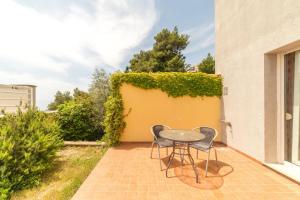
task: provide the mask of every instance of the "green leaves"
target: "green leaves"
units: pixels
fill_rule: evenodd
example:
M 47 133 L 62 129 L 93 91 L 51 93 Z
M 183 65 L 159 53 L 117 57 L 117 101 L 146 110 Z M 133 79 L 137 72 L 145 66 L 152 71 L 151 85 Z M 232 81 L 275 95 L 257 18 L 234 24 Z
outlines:
M 123 130 L 125 128 L 125 124 L 123 118 L 124 118 L 123 113 L 123 105 L 121 97 L 121 95 L 117 94 L 115 95 L 110 95 L 108 99 L 105 104 L 105 114 L 103 124 L 105 128 L 105 134 L 102 139 L 104 141 L 110 146 L 118 144 L 119 140 L 120 134 Z
M 214 57 L 209 54 L 211 53 L 208 53 L 207 57 L 203 59 L 199 65 L 198 64 L 198 69 L 201 73 L 202 72 L 210 74 L 214 74 L 215 72 L 215 62 Z
M 34 110 L 30 110 L 25 113 L 20 112 L 15 115 L 9 114 L 0 119 L 0 199 L 7 199 L 12 191 L 32 186 L 39 183 L 42 173 L 46 170 L 51 167 L 52 162 L 58 149 L 62 146 L 63 142 L 60 137 L 60 131 L 56 121 L 41 112 Z
M 100 138 L 103 134 L 103 129 L 102 124 L 103 120 L 104 104 L 110 92 L 109 83 L 109 75 L 102 69 L 96 69 L 92 75 L 92 81 L 89 87 L 89 92 L 80 91 L 77 87 L 73 91 L 73 96 L 68 92 L 63 93 L 59 91 L 56 93 L 54 102 L 50 104 L 49 108 L 59 110 L 54 115 L 58 120 L 64 140 L 90 140 L 94 141 Z
M 49 110 L 55 110 L 57 109 L 59 105 L 63 104 L 65 102 L 72 100 L 73 98 L 70 93 L 69 91 L 61 92 L 62 91 L 57 91 L 55 95 L 55 97 L 54 101 L 49 104 L 48 107 Z
M 183 56 L 182 51 L 187 47 L 188 43 L 189 36 L 184 34 L 179 34 L 177 27 L 176 27 L 171 31 L 165 28 L 154 37 L 155 41 L 151 50 L 145 51 L 141 51 L 133 56 L 133 57 L 130 61 L 130 65 L 128 69 L 134 72 L 184 72 L 186 67 L 185 61 L 185 57 Z
M 57 116 L 58 120 L 64 140 L 95 140 L 100 138 L 99 121 L 95 119 L 99 118 L 98 113 L 94 107 L 94 103 L 88 98 L 82 99 L 77 101 L 73 100 L 68 102 L 66 102 L 58 107 L 58 112 Z
M 215 75 L 211 75 L 203 73 L 188 73 L 172 72 L 167 73 L 116 73 L 111 76 L 111 80 L 112 86 L 114 92 L 118 91 L 122 83 L 128 83 L 140 88 L 147 89 L 160 89 L 168 94 L 169 96 L 176 97 L 187 95 L 192 97 L 199 96 L 222 96 L 222 77 Z
M 222 80 L 221 76 L 206 74 L 201 72 L 197 73 L 166 72 L 156 73 L 122 73 L 118 72 L 111 76 L 111 85 L 112 91 L 105 105 L 105 112 L 103 124 L 105 128 L 105 133 L 103 140 L 110 145 L 114 145 L 118 144 L 119 138 L 125 126 L 123 112 L 124 109 L 120 92 L 120 88 L 123 83 L 127 83 L 143 89 L 159 89 L 167 93 L 168 95 L 173 97 L 188 96 L 194 97 L 199 96 L 222 96 Z

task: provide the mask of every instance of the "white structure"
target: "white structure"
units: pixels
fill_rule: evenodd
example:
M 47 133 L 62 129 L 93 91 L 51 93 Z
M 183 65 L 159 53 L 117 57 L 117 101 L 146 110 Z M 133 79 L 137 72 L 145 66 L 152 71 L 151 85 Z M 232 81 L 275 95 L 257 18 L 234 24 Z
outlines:
M 216 73 L 222 74 L 224 82 L 223 110 L 224 130 L 223 142 L 239 150 L 264 163 L 283 166 L 300 166 L 300 122 L 299 118 L 300 114 L 300 26 L 300 0 L 229 0 L 215 0 L 216 59 Z
M 20 108 L 23 111 L 30 107 L 31 108 L 35 107 L 36 103 L 36 86 L 32 85 L 8 85 L 0 84 L 0 111 L 3 112 L 3 111 L 8 113 L 15 112 Z

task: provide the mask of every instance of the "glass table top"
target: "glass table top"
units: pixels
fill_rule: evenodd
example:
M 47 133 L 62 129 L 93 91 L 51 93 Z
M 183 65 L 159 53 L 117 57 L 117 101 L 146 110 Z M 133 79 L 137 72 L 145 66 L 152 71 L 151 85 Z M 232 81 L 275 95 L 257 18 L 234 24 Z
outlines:
M 168 139 L 173 141 L 184 142 L 196 142 L 201 140 L 205 138 L 205 136 L 199 132 L 193 130 L 175 129 L 168 129 L 170 130 L 166 130 L 160 131 L 159 135 L 163 138 Z

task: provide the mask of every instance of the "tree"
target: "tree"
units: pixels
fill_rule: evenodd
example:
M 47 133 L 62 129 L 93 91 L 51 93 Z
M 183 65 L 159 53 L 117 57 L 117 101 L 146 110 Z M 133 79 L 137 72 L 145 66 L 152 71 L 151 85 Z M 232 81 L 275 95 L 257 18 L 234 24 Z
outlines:
M 89 93 L 82 91 L 77 88 L 76 87 L 73 91 L 73 97 L 75 101 L 80 101 L 85 99 L 90 98 L 90 97 Z
M 185 58 L 181 52 L 187 47 L 188 43 L 189 36 L 184 34 L 179 34 L 177 27 L 176 27 L 171 31 L 165 28 L 154 37 L 155 41 L 151 50 L 145 51 L 140 51 L 137 55 L 136 53 L 130 61 L 129 70 L 136 72 L 169 72 L 174 71 L 178 72 L 185 71 L 186 64 L 185 63 Z
M 198 71 L 199 71 L 210 74 L 214 74 L 215 72 L 215 61 L 213 55 L 212 57 L 210 53 L 208 53 L 207 57 L 203 59 L 202 60 L 200 64 L 198 64 Z
M 130 61 L 130 65 L 129 68 L 131 71 L 138 72 L 151 72 L 155 71 L 157 67 L 154 66 L 158 66 L 157 65 L 156 61 L 153 56 L 153 52 L 152 50 L 146 51 L 141 50 L 137 55 L 136 53 Z
M 89 92 L 91 99 L 91 101 L 95 104 L 95 108 L 98 114 L 99 119 L 102 123 L 104 108 L 104 104 L 109 94 L 110 89 L 109 84 L 109 75 L 102 69 L 95 69 L 95 71 L 92 75 L 92 82 L 90 86 L 89 87 Z
M 61 92 L 62 91 L 57 91 L 54 98 L 54 101 L 49 104 L 48 107 L 49 110 L 57 110 L 58 106 L 64 103 L 73 99 L 69 91 Z

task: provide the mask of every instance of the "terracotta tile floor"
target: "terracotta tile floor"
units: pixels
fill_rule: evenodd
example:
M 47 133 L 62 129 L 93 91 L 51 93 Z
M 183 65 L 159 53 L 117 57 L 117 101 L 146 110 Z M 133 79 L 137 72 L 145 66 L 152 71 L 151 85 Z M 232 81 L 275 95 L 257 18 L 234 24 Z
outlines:
M 165 171 L 160 171 L 159 164 L 157 157 L 157 148 L 153 152 L 154 159 L 150 159 L 150 143 L 124 143 L 117 147 L 109 149 L 102 159 L 85 181 L 74 196 L 72 200 L 86 200 L 101 199 L 108 200 L 113 199 L 132 200 L 157 199 L 162 200 L 166 199 L 179 200 L 223 199 L 234 200 L 239 199 L 260 200 L 274 200 L 278 199 L 287 200 L 293 199 L 300 200 L 300 185 L 296 184 L 282 176 L 255 162 L 241 154 L 227 147 L 217 147 L 219 161 L 217 166 L 212 152 L 208 177 L 204 179 L 204 173 L 205 165 L 204 160 L 206 157 L 206 153 L 199 153 L 199 158 L 197 161 L 195 151 L 192 152 L 197 164 L 200 175 L 200 183 L 196 184 L 194 175 L 191 166 L 186 164 L 182 169 L 177 160 L 169 172 L 170 178 L 165 178 Z M 165 156 L 165 149 L 161 149 L 161 155 Z M 166 156 L 163 161 L 167 162 Z

